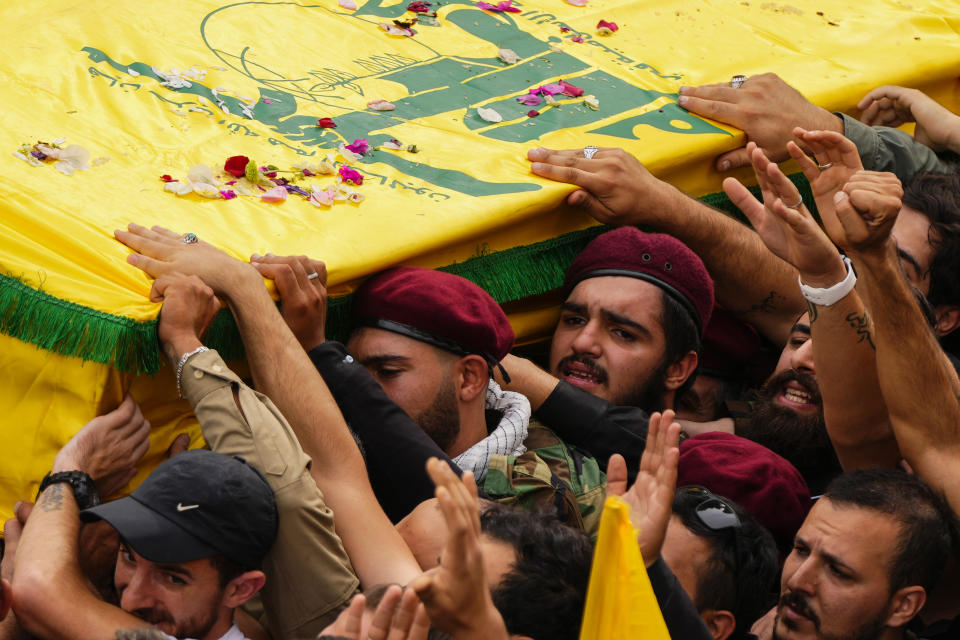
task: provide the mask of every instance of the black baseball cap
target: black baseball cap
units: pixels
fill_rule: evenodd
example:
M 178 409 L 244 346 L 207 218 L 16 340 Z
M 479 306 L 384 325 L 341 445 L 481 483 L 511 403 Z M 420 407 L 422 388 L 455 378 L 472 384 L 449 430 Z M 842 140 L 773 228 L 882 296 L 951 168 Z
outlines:
M 84 510 L 79 516 L 86 522 L 104 520 L 114 527 L 131 548 L 149 561 L 160 563 L 181 563 L 222 554 L 242 567 L 258 567 L 277 537 L 278 515 L 273 491 L 260 473 L 242 459 L 205 450 L 192 450 L 177 455 L 161 464 L 130 496 Z

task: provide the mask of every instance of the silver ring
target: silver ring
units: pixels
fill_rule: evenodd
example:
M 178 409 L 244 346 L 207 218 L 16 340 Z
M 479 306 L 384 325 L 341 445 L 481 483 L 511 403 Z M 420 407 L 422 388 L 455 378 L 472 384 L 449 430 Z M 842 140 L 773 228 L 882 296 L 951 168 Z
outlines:
M 784 203 L 785 206 L 792 209 L 799 209 L 804 203 L 802 197 L 801 197 L 799 201 L 797 203 L 793 204 L 788 204 Z
M 829 163 L 822 164 L 818 164 L 818 169 L 821 171 L 825 170 L 833 166 L 833 162 L 827 162 Z
M 308 280 L 313 280 L 319 278 L 319 273 L 317 272 L 313 272 L 307 275 Z
M 593 145 L 584 146 L 583 153 L 584 158 L 588 159 L 592 159 L 599 150 L 597 146 Z
M 730 81 L 730 86 L 735 89 L 739 89 L 743 85 L 747 79 L 746 75 L 739 74 L 733 76 Z
M 188 233 L 183 236 L 182 241 L 185 244 L 193 244 L 198 243 L 199 239 L 194 233 Z

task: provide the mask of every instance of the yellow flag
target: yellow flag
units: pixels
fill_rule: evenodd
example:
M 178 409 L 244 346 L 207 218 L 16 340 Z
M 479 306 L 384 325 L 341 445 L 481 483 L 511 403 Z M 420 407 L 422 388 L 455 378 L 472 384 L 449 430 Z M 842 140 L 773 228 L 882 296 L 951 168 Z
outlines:
M 642 640 L 669 640 L 670 637 L 651 586 L 637 540 L 637 532 L 629 519 L 629 505 L 616 495 L 607 498 L 601 518 L 600 530 L 595 550 L 581 632 L 579 640 L 610 640 L 619 639 Z

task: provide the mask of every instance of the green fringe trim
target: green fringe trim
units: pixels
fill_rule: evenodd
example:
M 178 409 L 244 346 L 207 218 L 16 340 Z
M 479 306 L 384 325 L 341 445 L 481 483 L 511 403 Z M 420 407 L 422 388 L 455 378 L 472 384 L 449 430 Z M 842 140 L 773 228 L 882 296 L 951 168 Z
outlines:
M 156 372 L 165 364 L 156 334 L 157 320 L 140 322 L 121 316 L 101 312 L 57 298 L 27 284 L 17 276 L 0 274 L 0 332 L 52 352 L 114 366 L 119 370 L 145 374 Z M 610 228 L 600 225 L 535 243 L 475 257 L 439 269 L 464 277 L 486 290 L 498 303 L 502 304 L 545 293 L 561 287 L 568 267 L 577 254 L 595 237 Z M 243 342 L 230 312 L 224 310 L 218 314 L 204 339 L 209 347 L 217 349 L 225 360 L 244 359 Z M 327 330 L 329 338 L 344 341 L 349 333 L 353 295 L 329 299 L 328 307 Z M 745 222 L 745 217 L 721 191 L 701 197 L 703 202 Z M 818 217 L 809 185 L 801 173 L 790 176 L 813 214 Z M 759 197 L 759 187 L 750 190 Z

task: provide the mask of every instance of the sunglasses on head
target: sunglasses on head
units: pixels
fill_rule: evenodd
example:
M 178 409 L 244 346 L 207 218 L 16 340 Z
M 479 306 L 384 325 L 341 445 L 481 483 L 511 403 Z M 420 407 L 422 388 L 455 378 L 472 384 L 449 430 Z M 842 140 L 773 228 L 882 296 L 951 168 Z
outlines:
M 678 491 L 697 499 L 695 513 L 700 522 L 711 531 L 732 531 L 734 539 L 736 564 L 734 568 L 735 590 L 735 597 L 736 609 L 740 606 L 740 595 L 739 573 L 743 560 L 743 552 L 741 538 L 741 521 L 735 510 L 727 500 L 712 493 L 707 488 L 697 485 L 679 487 Z
M 713 494 L 705 487 L 694 485 L 679 488 L 679 490 L 687 495 L 696 496 L 699 500 L 695 510 L 698 518 L 709 530 L 718 531 L 729 529 L 739 529 L 741 525 L 740 519 L 729 502 L 722 498 Z

